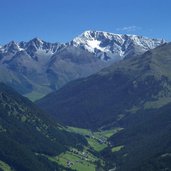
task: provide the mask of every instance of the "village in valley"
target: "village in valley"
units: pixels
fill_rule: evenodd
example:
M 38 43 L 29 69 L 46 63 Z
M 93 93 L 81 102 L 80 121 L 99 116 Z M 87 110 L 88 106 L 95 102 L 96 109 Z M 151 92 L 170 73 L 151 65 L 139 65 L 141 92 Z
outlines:
M 79 128 L 72 127 L 68 127 L 67 130 L 68 131 L 76 133 L 83 135 L 86 139 L 88 143 L 88 146 L 80 147 L 79 144 L 77 148 L 71 148 L 67 151 L 66 152 L 59 155 L 60 156 L 52 157 L 47 157 L 51 160 L 54 161 L 63 166 L 69 169 L 77 170 L 79 171 L 83 171 L 89 169 L 89 171 L 95 171 L 97 166 L 97 163 L 102 166 L 104 165 L 104 161 L 98 157 L 100 156 L 96 155 L 101 151 L 107 147 L 111 147 L 112 152 L 115 147 L 113 148 L 111 143 L 109 140 L 110 137 L 114 134 L 123 129 L 121 128 L 115 128 L 108 130 L 101 130 L 94 132 L 90 130 Z M 117 147 L 116 147 L 117 149 L 119 148 Z

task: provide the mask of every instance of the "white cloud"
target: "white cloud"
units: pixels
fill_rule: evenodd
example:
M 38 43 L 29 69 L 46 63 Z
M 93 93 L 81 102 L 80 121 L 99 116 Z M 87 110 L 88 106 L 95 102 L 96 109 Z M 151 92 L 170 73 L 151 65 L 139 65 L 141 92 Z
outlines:
M 135 26 L 124 26 L 126 27 L 118 28 L 115 30 L 119 31 L 132 32 L 138 31 L 141 30 L 141 27 Z

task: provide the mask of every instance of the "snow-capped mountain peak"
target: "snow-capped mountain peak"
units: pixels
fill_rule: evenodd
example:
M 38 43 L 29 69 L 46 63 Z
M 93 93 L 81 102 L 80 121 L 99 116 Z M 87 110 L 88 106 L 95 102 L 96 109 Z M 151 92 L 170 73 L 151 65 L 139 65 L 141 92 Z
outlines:
M 100 31 L 94 31 L 88 30 L 90 31 L 86 31 L 77 37 L 73 39 L 72 44 L 77 47 L 80 47 L 87 50 L 92 53 L 93 53 L 98 57 L 103 60 L 110 60 L 114 61 L 123 59 L 123 58 L 131 55 L 135 55 L 134 54 L 136 50 L 136 54 L 142 53 L 146 51 L 154 48 L 164 43 L 166 41 L 157 39 L 151 39 L 146 37 L 134 35 L 128 35 L 116 34 Z
M 75 38 L 70 42 L 65 44 L 55 43 L 49 43 L 44 41 L 39 38 L 35 38 L 27 42 L 21 42 L 17 43 L 13 41 L 12 41 L 6 45 L 0 47 L 0 52 L 3 53 L 10 53 L 15 54 L 20 51 L 26 51 L 29 55 L 33 57 L 38 56 L 43 56 L 48 54 L 48 56 L 52 55 L 59 51 L 59 49 L 69 46 L 72 46 L 84 49 L 93 54 L 97 57 L 104 61 L 117 61 L 130 56 L 141 54 L 162 44 L 166 42 L 166 41 L 158 39 L 153 39 L 141 36 L 136 35 L 122 34 L 117 34 L 101 31 L 95 31 L 89 30 L 84 32 L 80 35 Z
M 5 45 L 0 47 L 0 52 L 7 53 L 11 53 L 15 54 L 16 52 L 24 50 L 21 46 L 20 48 L 20 45 L 14 41 L 13 41 L 9 42 L 9 43 Z
M 28 42 L 28 45 L 32 45 L 36 47 L 37 48 L 41 48 L 43 46 L 44 42 L 39 38 L 35 38 L 33 39 Z
M 35 38 L 27 42 L 25 42 L 23 41 L 18 43 L 13 41 L 12 41 L 5 45 L 0 47 L 0 59 L 1 59 L 0 63 L 5 63 L 17 57 L 18 56 L 24 56 L 27 57 L 22 59 L 24 60 L 28 60 L 28 57 L 33 60 L 33 63 L 37 61 L 39 65 L 45 65 L 49 61 L 53 54 L 57 52 L 63 45 L 59 43 L 49 43 L 44 41 L 39 38 Z

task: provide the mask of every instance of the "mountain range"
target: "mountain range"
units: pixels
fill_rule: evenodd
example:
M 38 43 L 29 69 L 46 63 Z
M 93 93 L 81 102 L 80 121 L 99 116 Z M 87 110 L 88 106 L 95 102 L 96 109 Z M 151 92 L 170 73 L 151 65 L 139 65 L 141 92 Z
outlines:
M 38 99 L 53 91 L 57 90 L 70 81 L 88 76 L 99 71 L 104 68 L 117 61 L 134 56 L 141 54 L 162 44 L 165 42 L 164 40 L 152 39 L 141 36 L 131 35 L 122 35 L 98 31 L 86 31 L 80 35 L 69 42 L 64 44 L 58 43 L 49 43 L 39 39 L 40 38 L 35 38 L 27 42 L 21 42 L 17 43 L 13 41 L 5 45 L 0 47 L 0 81 L 1 81 L 14 88 L 23 95 L 28 97 L 32 100 Z

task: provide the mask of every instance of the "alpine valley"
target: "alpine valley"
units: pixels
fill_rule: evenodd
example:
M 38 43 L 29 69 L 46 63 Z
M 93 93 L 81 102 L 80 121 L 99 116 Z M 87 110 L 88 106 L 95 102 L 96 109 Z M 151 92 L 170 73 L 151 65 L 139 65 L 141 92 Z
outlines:
M 171 64 L 171 43 L 167 43 L 144 53 L 144 54 L 128 58 L 113 64 L 97 73 L 88 77 L 73 81 L 63 87 L 57 91 L 50 94 L 37 102 L 40 107 L 56 118 L 57 121 L 64 124 L 76 127 L 81 127 L 86 129 L 99 130 L 111 130 L 118 127 L 120 131 L 113 135 L 107 140 L 111 143 L 105 149 L 100 152 L 106 162 L 106 170 L 112 169 L 118 171 L 156 171 L 171 170 L 170 160 L 171 162 L 171 149 L 170 147 L 171 143 L 170 130 L 171 132 L 171 116 L 170 112 L 171 106 L 171 72 L 170 68 Z
M 0 158 L 0 171 L 118 171 L 171 171 L 171 73 L 171 43 L 162 40 L 148 38 L 136 35 L 122 35 L 99 31 L 86 31 L 69 42 L 63 44 L 59 43 L 48 43 L 36 37 L 28 42 L 21 42 L 17 43 L 13 41 L 6 45 L 0 46 Z

